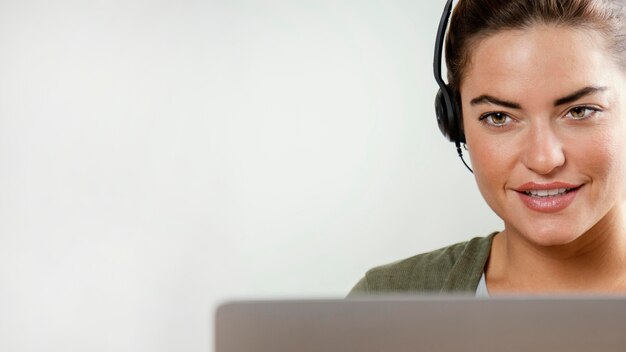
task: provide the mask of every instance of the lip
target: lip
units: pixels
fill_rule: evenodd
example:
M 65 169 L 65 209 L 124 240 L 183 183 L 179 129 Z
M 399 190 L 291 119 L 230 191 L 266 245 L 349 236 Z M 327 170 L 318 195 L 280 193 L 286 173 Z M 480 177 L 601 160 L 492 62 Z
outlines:
M 531 210 L 544 213 L 553 213 L 561 211 L 567 208 L 575 199 L 583 185 L 578 185 L 562 182 L 554 182 L 543 184 L 532 182 L 528 182 L 514 189 L 517 193 L 520 199 L 525 206 Z M 531 190 L 545 190 L 558 189 L 560 188 L 565 188 L 570 190 L 562 194 L 545 197 L 534 197 L 524 193 Z
M 514 189 L 515 191 L 520 192 L 525 192 L 531 190 L 545 190 L 563 188 L 571 189 L 576 188 L 582 186 L 580 185 L 572 184 L 564 182 L 554 182 L 541 184 L 533 182 L 528 182 Z

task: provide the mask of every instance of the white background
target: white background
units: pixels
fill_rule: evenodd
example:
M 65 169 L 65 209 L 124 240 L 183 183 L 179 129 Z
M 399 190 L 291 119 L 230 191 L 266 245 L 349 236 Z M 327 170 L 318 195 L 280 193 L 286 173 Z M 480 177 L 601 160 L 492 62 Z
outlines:
M 436 89 L 432 74 L 432 47 L 444 1 L 273 0 L 116 0 L 0 1 L 0 351 L 211 351 L 213 316 L 217 303 L 236 298 L 270 298 L 343 297 L 368 268 L 500 229 L 501 225 L 481 199 L 471 174 L 460 163 L 452 145 L 438 133 L 432 104 Z

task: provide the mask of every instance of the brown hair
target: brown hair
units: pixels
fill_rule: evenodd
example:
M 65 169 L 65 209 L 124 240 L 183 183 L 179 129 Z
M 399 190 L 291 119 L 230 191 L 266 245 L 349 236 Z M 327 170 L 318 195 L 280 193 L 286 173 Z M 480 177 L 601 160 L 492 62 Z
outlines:
M 448 84 L 456 96 L 460 98 L 459 88 L 461 84 L 471 56 L 471 49 L 477 41 L 499 31 L 505 30 L 524 29 L 539 24 L 547 24 L 596 30 L 607 40 L 608 48 L 618 64 L 626 70 L 626 0 L 460 0 L 456 6 L 452 15 L 446 41 L 446 63 L 448 71 Z M 456 103 L 461 103 L 459 98 Z

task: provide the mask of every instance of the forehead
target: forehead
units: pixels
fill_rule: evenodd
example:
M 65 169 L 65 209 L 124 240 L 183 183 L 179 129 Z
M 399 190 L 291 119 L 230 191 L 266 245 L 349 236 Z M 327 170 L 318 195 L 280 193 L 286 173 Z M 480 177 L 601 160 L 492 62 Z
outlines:
M 606 49 L 604 37 L 592 30 L 546 25 L 537 25 L 527 29 L 501 31 L 477 41 L 472 49 L 469 64 L 461 88 L 461 93 L 467 92 L 494 93 L 511 97 L 526 96 L 548 97 L 559 96 L 572 90 L 592 83 L 608 85 L 613 75 L 622 74 Z

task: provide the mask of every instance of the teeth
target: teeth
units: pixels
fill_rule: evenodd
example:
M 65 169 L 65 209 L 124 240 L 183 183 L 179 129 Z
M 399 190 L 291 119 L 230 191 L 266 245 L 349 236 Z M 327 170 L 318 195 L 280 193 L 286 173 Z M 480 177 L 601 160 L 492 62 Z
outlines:
M 560 189 L 540 190 L 530 190 L 523 192 L 529 195 L 535 197 L 547 197 L 559 195 L 566 193 L 570 189 L 562 188 L 558 188 Z

